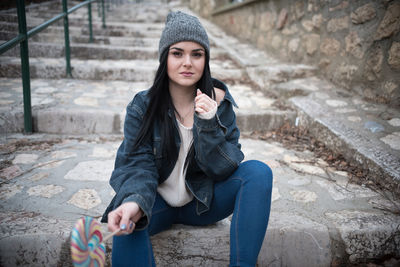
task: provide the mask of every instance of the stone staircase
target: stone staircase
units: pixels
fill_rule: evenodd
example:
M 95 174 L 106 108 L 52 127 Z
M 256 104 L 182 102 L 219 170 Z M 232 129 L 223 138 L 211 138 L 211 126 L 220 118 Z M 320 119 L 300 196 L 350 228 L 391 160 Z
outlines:
M 237 40 L 222 33 L 218 33 L 221 29 L 215 28 L 216 34 L 212 39 L 222 47 L 230 47 L 226 49 L 229 53 L 244 69 L 250 80 L 257 84 L 262 91 L 268 95 L 272 94 L 285 101 L 296 112 L 298 119 L 298 125 L 307 127 L 315 137 L 336 153 L 341 154 L 352 164 L 360 166 L 371 174 L 370 179 L 375 183 L 396 195 L 395 199 L 400 196 L 400 112 L 398 108 L 376 103 L 367 102 L 361 96 L 356 95 L 317 76 L 318 70 L 314 67 L 301 64 L 291 64 L 283 63 L 253 48 L 247 44 L 242 44 Z
M 23 131 L 23 107 L 19 52 L 17 47 L 0 56 L 0 127 L 2 148 L 0 178 L 0 266 L 70 266 L 68 238 L 75 221 L 84 214 L 98 218 L 114 194 L 108 182 L 117 148 L 122 139 L 123 122 L 126 106 L 136 93 L 149 87 L 158 64 L 157 57 L 158 42 L 168 10 L 191 11 L 177 3 L 127 4 L 115 7 L 107 15 L 107 28 L 103 29 L 95 3 L 92 10 L 94 43 L 88 43 L 87 10 L 82 8 L 69 16 L 71 49 L 72 78 L 66 78 L 62 23 L 55 24 L 29 40 L 33 119 L 36 134 L 30 135 L 15 134 Z M 397 264 L 400 257 L 399 202 L 365 186 L 349 183 L 350 175 L 335 169 L 309 151 L 296 151 L 277 143 L 245 138 L 240 139 L 247 159 L 257 159 L 270 164 L 275 176 L 271 217 L 269 226 L 258 262 L 258 266 L 311 266 L 354 265 L 362 263 Z M 236 110 L 238 124 L 244 137 L 253 132 L 275 131 L 284 125 L 307 125 L 315 136 L 324 141 L 334 151 L 345 155 L 347 159 L 372 170 L 367 179 L 380 181 L 398 191 L 400 158 L 395 142 L 385 142 L 388 128 L 394 136 L 399 130 L 396 118 L 400 118 L 398 111 L 366 102 L 316 77 L 317 69 L 310 66 L 283 63 L 262 52 L 227 35 L 212 23 L 201 20 L 209 34 L 211 45 L 211 71 L 214 77 L 226 82 L 240 108 Z M 217 224 L 200 228 L 178 225 L 152 238 L 158 266 L 227 266 L 229 258 L 229 218 Z M 58 0 L 46 3 L 30 5 L 27 20 L 30 27 L 36 25 L 60 12 L 61 6 Z M 17 28 L 15 11 L 1 11 L 0 16 L 0 40 L 7 40 L 15 36 Z M 376 137 L 370 128 L 355 127 L 355 122 L 386 111 L 386 117 L 377 122 L 386 129 Z M 358 137 L 359 143 L 348 137 Z M 107 243 L 108 253 L 112 246 Z M 70 1 L 70 6 L 78 3 Z M 369 151 L 375 152 L 367 157 Z

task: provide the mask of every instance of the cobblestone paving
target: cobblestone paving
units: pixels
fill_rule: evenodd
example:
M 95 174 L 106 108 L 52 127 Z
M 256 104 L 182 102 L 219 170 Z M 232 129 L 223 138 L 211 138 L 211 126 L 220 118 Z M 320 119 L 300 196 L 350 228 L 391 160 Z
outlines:
M 16 207 L 16 210 L 37 211 L 46 215 L 59 217 L 66 219 L 77 218 L 86 212 L 95 217 L 99 216 L 114 193 L 108 185 L 108 181 L 113 169 L 114 159 L 120 140 L 106 140 L 98 138 L 89 139 L 83 138 L 67 137 L 49 149 L 42 151 L 27 149 L 21 152 L 17 152 L 4 159 L 10 161 L 11 165 L 1 171 L 2 184 L 0 194 L 3 208 Z M 387 210 L 395 210 L 394 204 L 387 202 L 376 192 L 364 187 L 348 183 L 348 173 L 331 169 L 323 160 L 314 158 L 311 152 L 296 152 L 284 148 L 278 143 L 270 144 L 265 142 L 245 138 L 241 141 L 246 160 L 257 159 L 265 162 L 274 170 L 275 180 L 273 195 L 273 203 L 287 202 L 296 203 L 297 212 L 310 218 L 317 219 L 325 212 L 337 211 L 337 203 L 341 201 L 340 210 L 351 208 L 356 201 L 359 208 L 368 209 L 373 209 L 376 205 Z M 8 136 L 8 143 L 14 140 L 13 136 Z M 279 205 L 273 204 L 274 208 L 279 209 Z M 318 209 L 322 214 L 314 214 Z M 310 210 L 314 210 L 313 214 L 309 213 Z

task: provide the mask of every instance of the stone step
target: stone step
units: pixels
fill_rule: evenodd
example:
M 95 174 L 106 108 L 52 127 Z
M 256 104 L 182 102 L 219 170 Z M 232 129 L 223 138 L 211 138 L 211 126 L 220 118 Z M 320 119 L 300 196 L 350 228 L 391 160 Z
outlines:
M 71 60 L 72 72 L 72 76 L 76 79 L 107 80 L 147 81 L 153 79 L 157 65 L 156 61 L 143 60 L 117 61 L 82 60 L 81 60 L 73 59 Z M 41 58 L 30 58 L 30 70 L 31 78 L 40 78 L 49 79 L 66 77 L 66 68 L 64 59 Z M 21 76 L 20 63 L 18 58 L 2 57 L 2 61 L 0 63 L 0 76 L 5 77 L 16 78 Z
M 306 96 L 312 93 L 320 90 L 322 91 L 332 89 L 332 84 L 324 80 L 322 80 L 316 77 L 310 77 L 306 78 L 296 79 L 292 79 L 287 82 L 283 82 L 272 85 L 271 90 L 277 93 L 281 98 L 288 99 L 295 96 Z
M 268 65 L 268 63 L 262 66 L 248 67 L 246 69 L 247 73 L 252 80 L 267 92 L 273 91 L 271 89 L 274 84 L 285 82 L 294 79 L 313 77 L 317 74 L 317 68 L 312 66 L 301 64 L 287 64 L 283 63 Z
M 28 7 L 30 6 L 25 6 L 26 13 L 26 17 L 27 25 L 33 25 L 30 23 L 37 21 L 41 23 L 45 21 L 49 20 L 62 13 L 63 11 L 62 5 L 50 8 L 45 6 L 43 2 L 39 4 L 44 6 Z M 5 10 L 0 10 L 0 17 L 1 15 L 0 21 L 4 21 L 18 23 L 18 19 L 17 15 L 16 8 L 15 9 Z M 81 7 L 80 9 L 76 10 L 72 13 L 76 16 L 82 17 L 86 15 L 86 17 L 88 12 L 86 7 Z M 95 9 L 92 4 L 92 16 L 95 20 L 97 16 L 97 6 Z M 68 8 L 72 8 L 74 6 L 78 5 L 80 2 L 73 3 L 68 0 Z M 70 13 L 69 17 L 72 15 Z M 33 24 L 34 25 L 38 24 Z
M 51 8 L 51 10 L 47 9 L 43 9 L 39 10 L 31 9 L 26 5 L 26 15 L 27 25 L 38 25 L 48 20 L 53 18 L 62 12 L 62 7 L 61 5 Z M 87 23 L 88 19 L 88 14 L 87 7 L 81 7 L 80 9 L 76 10 L 68 15 L 69 21 L 71 23 L 75 23 L 75 20 L 80 22 Z M 2 10 L 4 11 L 0 11 L 0 22 L 18 23 L 18 17 L 16 12 L 9 12 Z M 102 17 L 98 15 L 98 8 L 96 3 L 92 3 L 92 21 L 101 23 Z M 79 1 L 72 4 L 68 1 L 70 9 L 74 5 L 79 4 Z M 62 18 L 59 22 L 55 22 L 62 25 Z
M 131 37 L 115 37 L 109 36 L 93 35 L 94 44 L 114 45 L 121 46 L 128 46 L 133 47 L 137 46 L 148 47 L 153 47 L 158 50 L 158 44 L 159 38 Z M 37 42 L 40 43 L 53 43 L 64 44 L 65 42 L 64 32 L 54 33 L 45 33 L 41 32 L 40 34 L 34 36 L 29 39 L 29 46 L 33 43 Z M 77 44 L 81 43 L 88 44 L 89 42 L 89 35 L 70 35 L 70 44 Z M 0 34 L 0 40 L 9 40 L 15 37 L 15 32 L 2 31 Z
M 308 151 L 301 152 L 288 149 L 277 143 L 269 143 L 252 139 L 240 138 L 246 160 L 256 159 L 268 163 L 275 175 L 269 225 L 258 260 L 258 266 L 316 266 L 321 267 L 334 265 L 345 266 L 360 264 L 387 257 L 400 257 L 398 224 L 400 216 L 392 213 L 400 203 L 388 201 L 380 194 L 365 187 L 349 183 L 349 173 L 337 171 Z M 0 265 L 5 266 L 14 266 L 18 263 L 23 266 L 71 266 L 69 252 L 69 234 L 76 220 L 86 214 L 98 219 L 114 194 L 107 182 L 112 171 L 116 150 L 123 138 L 111 135 L 57 136 L 35 134 L 30 136 L 10 135 L 0 141 L 5 147 L 12 148 L 12 144 L 19 144 L 19 151 L 2 155 L 2 160 L 8 160 L 11 164 L 7 171 L 1 170 L 1 178 L 5 180 L 0 189 L 3 208 L 0 214 Z M 230 218 L 206 227 L 176 226 L 151 238 L 158 266 L 227 266 L 229 259 L 229 236 Z M 107 244 L 108 261 L 110 260 L 111 240 Z
M 31 14 L 27 13 L 26 22 L 29 29 L 37 26 L 49 20 L 58 15 L 59 14 L 48 14 L 45 18 L 43 15 L 37 16 L 31 16 Z M 7 29 L 14 30 L 16 26 L 12 26 L 14 25 L 18 26 L 18 19 L 17 14 L 1 14 L 0 19 L 0 24 L 3 24 L 3 29 Z M 78 14 L 75 16 L 68 15 L 69 21 L 69 26 L 82 27 L 88 27 L 89 23 L 87 13 L 85 17 L 83 14 Z M 102 18 L 97 16 L 98 15 L 93 15 L 98 13 L 93 13 L 94 11 L 92 7 L 92 26 L 93 27 L 102 28 Z M 63 27 L 63 23 L 65 22 L 61 19 L 51 24 L 52 26 L 56 26 Z
M 168 13 L 170 11 L 170 7 L 165 7 L 165 4 L 153 3 L 147 2 L 134 4 L 130 3 L 117 7 L 113 10 L 107 15 L 107 21 L 112 22 L 144 23 L 143 22 L 147 23 L 149 22 L 156 23 L 160 23 L 164 24 Z
M 87 60 L 71 59 L 72 72 L 72 76 L 76 79 L 103 80 L 147 81 L 153 80 L 155 72 L 158 66 L 158 60 Z M 30 78 L 36 78 L 53 79 L 66 77 L 66 68 L 64 59 L 46 58 L 30 58 Z M 225 68 L 223 63 L 221 65 L 211 64 L 210 66 L 214 77 L 223 80 L 231 80 L 238 81 L 245 80 L 245 74 L 243 70 L 234 68 Z M 1 57 L 0 66 L 0 77 L 5 77 L 14 78 L 21 77 L 20 58 Z
M 133 30 L 138 31 L 138 30 L 146 32 L 149 31 L 159 31 L 160 35 L 165 25 L 165 23 L 160 23 L 142 22 L 138 23 L 120 22 L 110 21 L 106 22 L 106 29 L 112 30 L 131 31 Z M 76 26 L 76 27 L 80 26 L 86 28 L 88 28 L 88 21 L 86 20 L 78 21 L 80 20 L 71 20 L 71 26 Z M 101 23 L 93 23 L 92 27 L 95 29 L 103 29 Z
M 129 60 L 158 59 L 158 42 L 154 43 L 154 39 L 124 38 L 116 37 L 112 39 L 107 37 L 103 39 L 98 38 L 95 42 L 113 42 L 113 44 L 107 43 L 108 44 L 90 43 L 86 40 L 86 43 L 71 43 L 70 47 L 71 59 L 95 59 L 100 60 L 104 59 L 109 60 Z M 65 57 L 64 43 L 48 43 L 29 41 L 29 56 L 32 58 L 61 58 Z M 226 58 L 226 52 L 221 49 L 211 49 L 211 59 Z M 19 57 L 20 53 L 20 47 L 16 46 L 3 54 L 3 56 L 12 57 Z M 63 37 L 59 36 L 59 41 L 64 42 Z M 54 36 L 49 37 L 54 40 Z M 137 46 L 129 45 L 130 43 Z M 83 38 L 79 41 L 84 41 Z
M 136 27 L 132 27 L 116 26 L 115 27 L 109 26 L 105 29 L 102 28 L 100 24 L 94 24 L 93 29 L 93 35 L 119 36 L 136 37 L 159 38 L 161 34 L 161 30 L 157 26 L 153 27 L 152 24 L 144 25 L 136 25 Z M 69 26 L 69 35 L 89 35 L 89 30 L 87 26 L 82 25 L 80 26 Z M 18 33 L 18 25 L 14 23 L 2 22 L 0 24 L 0 31 L 11 32 Z M 64 26 L 50 26 L 45 29 L 42 32 L 46 33 L 57 34 L 64 32 Z M 28 31 L 35 26 L 28 26 Z
M 5 22 L 9 23 L 18 24 L 18 17 L 16 13 L 0 13 L 0 21 L 1 23 Z M 27 26 L 28 25 L 38 25 L 44 22 L 45 20 L 44 18 L 27 16 L 26 19 Z
M 55 14 L 57 14 L 62 11 L 62 2 L 60 1 L 49 1 L 46 3 L 43 2 L 39 3 L 35 3 L 28 5 L 25 6 L 26 12 L 28 15 L 31 14 L 36 14 L 39 16 L 43 16 L 43 17 Z M 67 5 L 68 9 L 69 9 L 81 3 L 80 1 L 67 1 Z M 74 12 L 82 12 L 79 8 L 78 10 Z
M 154 59 L 158 58 L 158 49 L 154 46 L 142 46 L 132 47 L 112 45 L 86 44 L 70 44 L 70 53 L 72 59 L 94 59 L 101 60 L 105 59 L 112 60 L 117 60 Z M 31 42 L 29 44 L 29 56 L 32 58 L 60 58 L 65 57 L 65 53 L 64 44 L 41 43 Z M 17 46 L 3 54 L 4 56 L 13 57 L 19 57 L 20 52 L 20 48 Z
M 400 111 L 382 104 L 375 104 L 362 100 L 360 96 L 355 95 L 326 81 L 315 77 L 301 79 L 294 79 L 288 82 L 275 84 L 271 89 L 280 96 L 287 99 L 298 112 L 301 124 L 309 128 L 314 136 L 335 152 L 343 155 L 349 162 L 359 166 L 371 173 L 374 183 L 389 190 L 394 194 L 400 196 L 400 145 L 400 130 Z
M 1 23 L 0 24 L 0 32 L 11 32 L 15 34 L 15 36 L 18 32 L 18 24 L 14 23 L 3 22 Z M 42 33 L 46 33 L 57 34 L 64 33 L 64 29 L 62 25 L 58 26 L 56 25 L 52 25 L 40 32 Z M 81 35 L 82 31 L 81 27 L 69 27 L 69 34 L 72 35 Z M 31 26 L 27 26 L 28 31 L 34 28 L 37 25 L 33 25 Z
M 96 109 L 86 108 L 78 108 L 71 110 L 63 108 L 52 108 L 32 109 L 34 132 L 61 134 L 122 134 L 125 115 L 123 112 L 104 111 Z M 292 111 L 281 111 L 273 109 L 268 109 L 256 112 L 243 111 L 239 110 L 237 113 L 237 124 L 240 130 L 244 132 L 263 131 L 272 131 L 278 129 L 288 122 L 294 126 L 296 117 L 296 113 Z M 24 116 L 22 108 L 12 111 L 4 112 L 0 111 L 2 116 L 0 123 L 0 133 L 15 132 L 24 132 Z
M 150 84 L 143 82 L 110 81 L 68 80 L 58 79 L 60 80 L 31 80 L 31 90 L 34 132 L 41 132 L 63 134 L 121 134 L 125 115 L 125 108 L 136 93 L 149 88 Z M 237 101 L 240 108 L 236 110 L 239 129 L 244 132 L 272 130 L 277 129 L 287 122 L 294 124 L 296 116 L 295 112 L 278 110 L 272 106 L 275 100 L 266 98 L 259 92 L 253 92 L 247 84 L 237 84 L 229 86 L 231 93 Z M 0 104 L 0 112 L 2 120 L 0 127 L 2 133 L 9 132 L 23 132 L 23 104 L 21 83 L 20 79 L 0 79 L 0 93 L 2 97 Z
M 348 161 L 360 166 L 371 174 L 372 180 L 377 184 L 400 196 L 400 111 L 382 104 L 375 104 L 364 101 L 361 97 L 353 95 L 349 92 L 324 81 L 316 79 L 298 80 L 276 86 L 283 90 L 292 91 L 296 88 L 308 88 L 307 93 L 289 99 L 295 109 L 299 111 L 300 123 L 309 128 L 312 134 L 334 151 L 343 155 Z
M 138 4 L 130 3 L 125 6 L 129 9 L 128 13 L 124 8 L 124 5 L 120 6 L 119 5 L 108 8 L 105 4 L 106 24 L 110 22 L 141 23 L 143 22 L 164 23 L 169 9 L 162 5 L 145 3 L 146 4 Z M 30 9 L 27 13 L 28 21 L 30 17 L 37 18 L 42 18 L 46 20 L 51 19 L 62 11 L 62 6 L 56 6 L 50 9 L 46 8 L 42 9 Z M 88 14 L 87 7 L 83 7 L 68 15 L 69 20 L 82 20 L 87 19 Z M 92 19 L 99 21 L 101 21 L 101 4 L 99 7 L 96 3 L 92 3 Z M 72 3 L 68 2 L 68 7 L 70 8 L 80 3 L 78 2 Z M 98 11 L 100 7 L 100 16 Z M 10 21 L 16 21 L 15 20 L 8 20 Z

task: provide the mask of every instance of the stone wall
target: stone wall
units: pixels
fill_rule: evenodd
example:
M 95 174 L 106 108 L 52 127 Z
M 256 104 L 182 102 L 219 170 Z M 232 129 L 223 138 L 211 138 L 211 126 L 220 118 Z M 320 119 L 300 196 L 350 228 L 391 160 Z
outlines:
M 262 49 L 286 61 L 310 64 L 319 67 L 320 75 L 330 80 L 334 83 L 362 95 L 367 99 L 377 102 L 389 104 L 400 107 L 400 1 L 346 0 L 266 0 L 262 1 L 250 0 L 245 0 L 240 3 L 229 4 L 230 0 L 190 0 L 190 7 L 199 14 L 211 20 L 229 33 Z

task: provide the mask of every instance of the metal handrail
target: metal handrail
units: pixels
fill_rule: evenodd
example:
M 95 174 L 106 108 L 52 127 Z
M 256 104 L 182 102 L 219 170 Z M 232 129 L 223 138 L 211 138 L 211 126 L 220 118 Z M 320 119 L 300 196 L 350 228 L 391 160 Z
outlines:
M 39 25 L 28 31 L 27 32 L 25 4 L 23 0 L 17 0 L 18 25 L 19 29 L 19 35 L 16 37 L 0 45 L 0 55 L 19 44 L 20 44 L 21 67 L 23 88 L 24 114 L 24 129 L 26 133 L 33 133 L 32 125 L 31 98 L 29 62 L 28 39 L 42 31 L 57 21 L 63 18 L 64 20 L 65 53 L 66 61 L 66 71 L 68 77 L 72 77 L 71 71 L 70 56 L 69 31 L 68 15 L 83 6 L 88 5 L 88 16 L 89 24 L 90 42 L 93 42 L 92 29 L 91 3 L 99 0 L 87 0 L 69 9 L 67 7 L 67 0 L 62 0 L 63 12 L 57 15 L 51 19 Z M 101 0 L 102 10 L 102 27 L 106 29 L 105 19 L 104 0 Z

